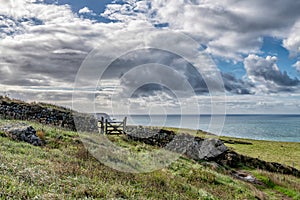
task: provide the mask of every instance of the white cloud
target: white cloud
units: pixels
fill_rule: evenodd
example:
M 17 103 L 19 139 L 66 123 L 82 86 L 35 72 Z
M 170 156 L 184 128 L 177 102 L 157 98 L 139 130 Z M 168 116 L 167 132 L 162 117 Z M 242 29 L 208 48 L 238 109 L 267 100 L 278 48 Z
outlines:
M 97 44 L 97 40 L 100 38 L 104 39 L 106 34 L 103 32 L 112 30 L 109 25 L 98 23 L 94 23 L 87 19 L 82 19 L 72 12 L 70 6 L 66 5 L 54 5 L 38 4 L 27 1 L 22 1 L 20 6 L 14 3 L 15 11 L 6 13 L 6 10 L 0 10 L 0 14 L 2 18 L 1 23 L 10 24 L 10 30 L 1 31 L 0 50 L 2 52 L 0 56 L 0 70 L 4 72 L 0 74 L 2 84 L 13 85 L 33 85 L 37 86 L 42 85 L 51 87 L 59 85 L 61 86 L 72 85 L 77 71 L 86 54 L 92 50 Z M 3 4 L 8 7 L 13 5 L 9 3 Z M 8 72 L 12 72 L 10 76 L 6 76 Z
M 292 66 L 295 67 L 298 72 L 300 73 L 300 61 L 298 61 Z
M 172 0 L 152 0 L 154 1 L 145 0 L 141 1 L 134 0 L 128 1 L 124 4 L 109 4 L 102 16 L 115 20 L 127 21 L 132 20 L 145 20 L 153 24 L 168 23 L 170 29 L 175 30 L 181 30 L 190 34 L 208 47 L 208 52 L 226 59 L 233 59 L 238 61 L 242 61 L 245 55 L 258 53 L 262 44 L 262 37 L 267 35 L 284 39 L 290 34 L 289 38 L 285 45 L 291 52 L 296 50 L 299 53 L 299 44 L 294 42 L 297 40 L 298 30 L 291 30 L 294 24 L 300 20 L 300 3 L 292 0 L 268 0 L 262 1 L 258 0 L 250 1 L 220 0 L 215 1 L 197 0 L 174 1 Z M 137 9 L 141 5 L 143 5 L 141 9 Z
M 296 79 L 292 79 L 286 72 L 281 72 L 279 68 L 276 63 L 277 63 L 278 58 L 274 56 L 267 56 L 266 58 L 260 57 L 256 55 L 251 54 L 244 60 L 244 64 L 248 77 L 253 84 L 255 84 L 258 89 L 262 92 L 272 92 L 276 93 L 281 92 L 291 92 L 299 89 L 300 80 Z
M 126 22 L 133 20 L 141 20 L 146 21 L 148 20 L 148 16 L 147 14 L 149 10 L 149 8 L 147 4 L 147 0 L 145 1 L 140 1 L 132 0 L 134 1 L 130 1 L 123 4 L 109 4 L 106 6 L 106 10 L 100 15 L 111 20 L 115 20 L 119 21 Z
M 92 10 L 87 7 L 85 7 L 81 9 L 77 12 L 80 14 L 86 14 L 97 15 L 92 11 L 94 10 Z
M 283 46 L 290 51 L 290 55 L 293 57 L 297 56 L 300 52 L 300 20 L 299 20 L 290 31 L 289 35 L 288 36 L 283 42 Z
M 293 1 L 261 1 L 257 0 L 253 1 L 236 1 L 232 0 L 202 1 L 178 1 L 176 4 L 171 1 L 160 1 L 158 0 L 153 2 L 154 7 L 157 9 L 158 17 L 162 22 L 169 22 L 171 28 L 181 29 L 199 36 L 205 41 L 209 41 L 207 46 L 209 51 L 214 54 L 223 57 L 240 60 L 240 55 L 258 52 L 262 42 L 261 37 L 265 35 L 275 36 L 283 38 L 287 36 L 288 30 L 290 30 L 295 21 L 299 20 L 300 15 L 296 8 L 300 9 L 300 4 Z M 269 6 L 274 4 L 278 6 Z
M 56 49 L 58 50 L 54 50 L 53 53 L 56 54 L 86 54 L 88 53 L 83 51 L 71 49 Z

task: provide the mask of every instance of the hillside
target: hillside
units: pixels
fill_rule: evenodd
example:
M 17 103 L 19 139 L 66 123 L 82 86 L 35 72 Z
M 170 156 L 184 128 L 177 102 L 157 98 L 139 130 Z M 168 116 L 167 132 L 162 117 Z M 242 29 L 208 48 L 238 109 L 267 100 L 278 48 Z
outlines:
M 117 198 L 122 199 L 300 199 L 300 162 L 300 143 L 291 143 L 260 141 L 223 137 L 219 138 L 225 143 L 229 150 L 217 157 L 208 161 L 200 160 L 194 160 L 184 155 L 169 166 L 155 172 L 135 174 L 119 172 L 104 165 L 97 160 L 85 149 L 80 137 L 81 133 L 75 131 L 72 115 L 77 113 L 68 109 L 48 104 L 34 103 L 29 104 L 21 101 L 0 97 L 0 128 L 7 125 L 13 126 L 21 123 L 30 125 L 39 132 L 39 138 L 44 141 L 42 146 L 34 146 L 28 143 L 12 140 L 5 131 L 0 131 L 0 199 L 113 199 Z M 128 134 L 120 136 L 108 136 L 108 140 L 133 152 L 146 152 L 157 149 L 163 144 L 158 138 L 146 139 L 134 138 Z M 199 131 L 196 136 L 197 140 L 216 136 Z M 174 131 L 185 134 L 190 134 L 190 130 L 183 129 Z M 79 114 L 84 121 L 88 116 Z M 172 132 L 175 128 L 168 128 L 167 132 Z
M 32 122 L 27 122 L 37 130 L 44 130 L 47 143 L 44 147 L 36 147 L 26 143 L 13 141 L 6 137 L 0 137 L 0 195 L 1 199 L 11 198 L 16 199 L 72 199 L 76 198 L 103 199 L 113 198 L 136 199 L 299 199 L 300 179 L 294 176 L 278 174 L 249 168 L 229 169 L 208 162 L 198 162 L 182 157 L 168 167 L 151 173 L 139 174 L 134 174 L 119 172 L 105 166 L 88 154 L 80 140 L 78 133 L 55 127 Z M 155 147 L 136 141 L 130 141 L 124 136 L 109 136 L 110 140 L 119 145 L 124 146 L 134 151 L 146 151 Z M 232 176 L 232 170 L 253 174 L 260 181 L 255 184 L 240 180 Z M 19 122 L 2 120 L 0 124 L 13 123 Z

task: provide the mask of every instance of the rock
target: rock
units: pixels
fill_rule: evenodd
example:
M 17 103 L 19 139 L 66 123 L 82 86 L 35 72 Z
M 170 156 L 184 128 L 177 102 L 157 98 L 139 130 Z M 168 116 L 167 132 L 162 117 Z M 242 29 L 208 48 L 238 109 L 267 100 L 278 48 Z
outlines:
M 36 146 L 41 146 L 45 143 L 38 137 L 37 137 L 35 129 L 31 126 L 27 125 L 23 123 L 18 123 L 20 124 L 12 124 L 14 125 L 9 124 L 4 126 L 5 127 L 0 127 L 0 130 L 6 133 L 7 136 L 15 140 L 20 141 L 26 142 Z
M 144 127 L 138 126 L 140 127 L 127 127 L 127 135 L 128 139 L 136 141 L 138 141 L 151 145 L 155 146 L 164 147 L 170 142 L 172 141 L 175 136 L 175 133 L 172 131 L 157 129 L 152 129 Z
M 201 141 L 194 140 L 196 141 L 187 149 L 186 154 L 189 157 L 195 160 L 212 160 L 217 157 L 224 153 L 228 150 L 227 148 L 221 140 L 215 139 L 205 139 Z
M 147 144 L 161 147 L 165 147 L 168 150 L 179 153 L 185 153 L 186 156 L 195 160 L 212 160 L 222 154 L 228 150 L 222 141 L 217 139 L 203 139 L 186 134 L 177 135 L 172 131 L 165 130 L 161 129 L 151 129 L 143 127 L 131 127 L 127 129 L 127 135 L 128 139 L 142 142 Z
M 241 180 L 255 184 L 261 185 L 265 185 L 264 184 L 251 174 L 247 172 L 241 171 L 236 171 L 238 172 L 233 172 L 232 175 L 237 178 Z

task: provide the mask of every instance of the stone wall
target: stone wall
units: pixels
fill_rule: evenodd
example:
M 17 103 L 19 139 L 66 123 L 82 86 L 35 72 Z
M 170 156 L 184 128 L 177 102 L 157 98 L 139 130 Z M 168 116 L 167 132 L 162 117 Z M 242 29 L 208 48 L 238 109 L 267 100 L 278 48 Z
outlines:
M 57 107 L 52 105 L 42 104 L 37 104 L 33 103 L 31 104 L 16 100 L 12 100 L 8 98 L 0 97 L 0 118 L 5 119 L 25 120 L 30 121 L 35 121 L 44 124 L 57 126 L 65 128 L 70 130 L 77 131 L 97 131 L 97 120 L 92 115 L 86 114 L 81 114 L 62 107 Z M 76 127 L 75 125 L 74 118 L 76 122 Z
M 7 124 L 3 126 L 0 127 L 0 131 L 3 131 L 6 136 L 11 138 L 12 139 L 17 141 L 21 141 L 26 142 L 35 146 L 41 146 L 45 144 L 45 141 L 38 137 L 36 133 L 36 131 L 33 127 L 28 125 L 24 123 L 18 123 L 14 124 Z

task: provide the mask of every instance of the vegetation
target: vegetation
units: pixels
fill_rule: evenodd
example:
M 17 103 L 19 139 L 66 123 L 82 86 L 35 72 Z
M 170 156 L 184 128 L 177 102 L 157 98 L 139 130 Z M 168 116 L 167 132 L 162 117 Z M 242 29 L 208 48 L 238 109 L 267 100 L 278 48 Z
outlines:
M 220 139 L 223 139 L 228 147 L 230 147 L 239 153 L 270 162 L 276 162 L 290 166 L 300 170 L 300 147 L 299 143 L 295 143 L 266 141 L 251 140 L 239 139 L 234 139 L 235 141 L 250 142 L 251 144 L 250 145 L 246 145 L 237 143 L 233 144 L 227 143 L 225 142 L 228 141 L 228 138 L 223 137 Z
M 287 142 L 277 142 L 271 141 L 253 140 L 247 139 L 233 138 L 221 136 L 220 139 L 224 141 L 226 145 L 238 153 L 255 158 L 260 158 L 258 159 L 264 160 L 268 162 L 275 162 L 290 166 L 300 170 L 300 147 L 299 143 Z M 185 132 L 196 135 L 200 137 L 210 138 L 213 137 L 218 137 L 211 134 L 208 134 L 202 131 L 195 131 L 187 129 L 183 129 L 179 130 L 176 128 L 168 128 L 168 129 L 180 132 Z
M 300 178 L 250 169 L 242 169 L 253 174 L 260 180 L 263 184 L 253 184 L 241 181 L 231 176 L 229 171 L 221 168 L 216 169 L 204 163 L 199 163 L 182 157 L 168 167 L 154 172 L 141 174 L 133 174 L 116 171 L 102 164 L 92 157 L 85 149 L 77 133 L 53 127 L 30 122 L 25 122 L 32 125 L 37 130 L 43 130 L 41 134 L 47 140 L 47 145 L 43 147 L 36 147 L 26 143 L 13 141 L 0 133 L 0 199 L 106 199 L 110 198 L 125 199 L 290 199 L 300 199 Z M 155 148 L 142 143 L 129 141 L 123 136 L 110 136 L 109 139 L 118 145 L 137 151 L 145 151 Z M 241 145 L 229 144 L 238 151 L 251 152 L 245 147 L 239 147 Z M 8 121 L 1 120 L 0 126 Z M 297 147 L 290 147 L 299 152 Z M 249 141 L 255 145 L 257 141 Z

